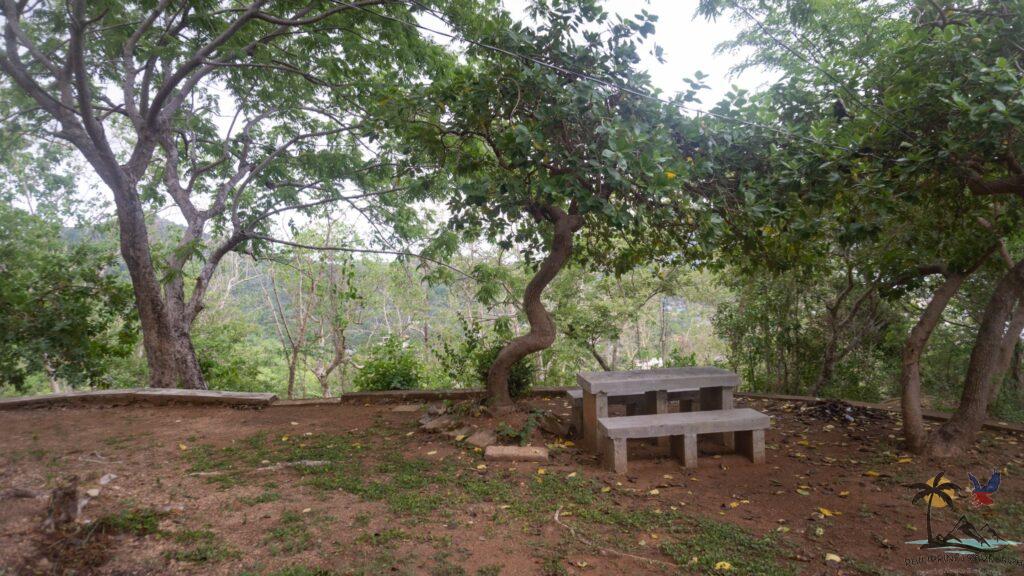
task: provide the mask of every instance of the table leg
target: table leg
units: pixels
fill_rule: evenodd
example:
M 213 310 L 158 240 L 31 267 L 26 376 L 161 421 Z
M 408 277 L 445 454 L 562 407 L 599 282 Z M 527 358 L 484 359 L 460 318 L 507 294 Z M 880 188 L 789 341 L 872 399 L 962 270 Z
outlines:
M 667 390 L 658 390 L 656 391 L 645 392 L 645 398 L 646 410 L 648 414 L 664 414 L 668 412 L 668 394 Z M 659 448 L 666 451 L 669 449 L 669 437 L 662 437 L 655 440 Z
M 733 387 L 705 387 L 700 389 L 700 410 L 725 410 L 733 408 Z M 725 445 L 728 449 L 733 449 L 735 445 L 734 433 L 726 433 L 722 434 L 714 434 L 709 436 Z
M 599 453 L 603 448 L 603 438 L 598 427 L 598 418 L 608 417 L 608 398 L 606 393 L 593 394 L 583 390 L 583 432 L 584 448 L 594 453 Z

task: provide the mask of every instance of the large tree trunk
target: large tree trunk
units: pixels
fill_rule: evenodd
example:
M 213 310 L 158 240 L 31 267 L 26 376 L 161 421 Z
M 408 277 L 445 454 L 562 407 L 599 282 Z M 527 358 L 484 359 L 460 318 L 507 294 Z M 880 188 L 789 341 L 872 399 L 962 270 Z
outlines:
M 927 442 L 927 433 L 924 427 L 920 391 L 921 387 L 920 360 L 930 336 L 940 321 L 945 308 L 962 285 L 967 275 L 954 273 L 947 276 L 943 282 L 935 291 L 932 297 L 906 339 L 902 354 L 902 360 L 900 380 L 904 435 L 909 449 L 916 453 L 923 452 Z
M 523 306 L 530 328 L 529 332 L 513 339 L 502 348 L 488 371 L 487 380 L 488 401 L 495 409 L 509 409 L 513 404 L 507 385 L 512 366 L 527 355 L 546 349 L 554 343 L 557 328 L 541 299 L 543 291 L 567 263 L 571 255 L 574 234 L 582 224 L 582 216 L 569 214 L 557 208 L 549 207 L 545 211 L 553 222 L 554 228 L 550 251 L 525 289 Z
M 150 242 L 140 199 L 135 190 L 120 190 L 113 188 L 120 233 L 120 250 L 131 278 L 137 306 L 149 372 L 149 386 L 160 388 L 174 388 L 182 380 L 195 382 L 196 374 L 190 374 L 184 380 L 179 376 L 183 371 L 187 372 L 193 366 L 198 367 L 190 341 L 184 346 L 171 327 L 150 252 Z M 202 376 L 198 373 L 198 380 L 202 383 Z M 184 357 L 191 354 L 191 361 Z M 187 331 L 183 337 L 188 339 Z
M 959 407 L 952 417 L 934 433 L 929 443 L 928 452 L 935 457 L 952 457 L 960 454 L 973 443 L 986 418 L 989 396 L 994 377 L 998 374 L 1007 329 L 1006 325 L 1014 306 L 1024 291 L 1024 260 L 1021 260 L 999 281 L 986 307 L 969 363 Z

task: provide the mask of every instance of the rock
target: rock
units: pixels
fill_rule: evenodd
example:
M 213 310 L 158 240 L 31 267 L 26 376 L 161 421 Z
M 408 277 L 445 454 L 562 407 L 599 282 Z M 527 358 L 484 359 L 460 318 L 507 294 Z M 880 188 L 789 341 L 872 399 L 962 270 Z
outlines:
M 432 419 L 420 426 L 421 430 L 429 432 L 438 432 L 450 429 L 455 427 L 459 424 L 450 415 L 443 415 Z
M 407 413 L 412 413 L 420 411 L 420 406 L 415 404 L 404 404 L 394 406 L 391 410 L 392 412 Z
M 98 497 L 100 494 L 100 489 L 96 488 L 92 488 L 87 490 L 86 489 L 86 493 L 89 497 L 94 498 Z
M 474 431 L 469 427 L 460 427 L 458 428 L 454 428 L 443 433 L 449 438 L 457 440 L 461 437 L 464 438 Z
M 487 429 L 479 429 L 465 440 L 468 443 L 479 448 L 486 448 L 496 443 L 497 439 L 494 431 Z
M 445 414 L 447 411 L 447 406 L 443 403 L 436 402 L 430 404 L 427 409 L 427 414 L 431 416 L 439 416 Z
M 571 436 L 572 431 L 571 423 L 567 420 L 550 411 L 546 411 L 540 417 L 538 421 L 539 428 L 544 431 L 559 437 L 566 438 Z
M 118 477 L 116 474 L 110 473 L 106 473 L 99 479 L 99 483 L 101 486 L 105 486 Z
M 492 461 L 544 462 L 548 462 L 548 451 L 546 447 L 520 446 L 506 446 L 492 445 L 486 447 L 484 456 L 485 460 Z

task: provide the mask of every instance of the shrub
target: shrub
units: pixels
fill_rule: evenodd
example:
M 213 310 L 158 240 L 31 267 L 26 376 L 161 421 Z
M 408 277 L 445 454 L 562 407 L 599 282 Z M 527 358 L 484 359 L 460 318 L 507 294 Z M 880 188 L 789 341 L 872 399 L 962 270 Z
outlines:
M 363 391 L 406 390 L 419 388 L 423 369 L 421 363 L 412 350 L 405 349 L 397 339 L 390 338 L 372 347 L 369 353 L 369 358 L 354 379 L 355 389 Z

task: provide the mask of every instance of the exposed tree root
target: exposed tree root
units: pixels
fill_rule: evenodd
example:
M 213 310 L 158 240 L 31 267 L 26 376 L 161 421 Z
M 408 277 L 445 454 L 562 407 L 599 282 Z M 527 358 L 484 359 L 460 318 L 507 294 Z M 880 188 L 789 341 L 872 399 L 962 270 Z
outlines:
M 198 472 L 189 473 L 189 476 L 206 477 L 214 477 L 237 472 L 262 472 L 278 470 L 291 467 L 307 467 L 326 466 L 332 463 L 329 461 L 325 461 L 303 460 L 304 461 L 286 462 L 282 462 L 267 466 L 245 470 L 231 471 L 220 471 Z

